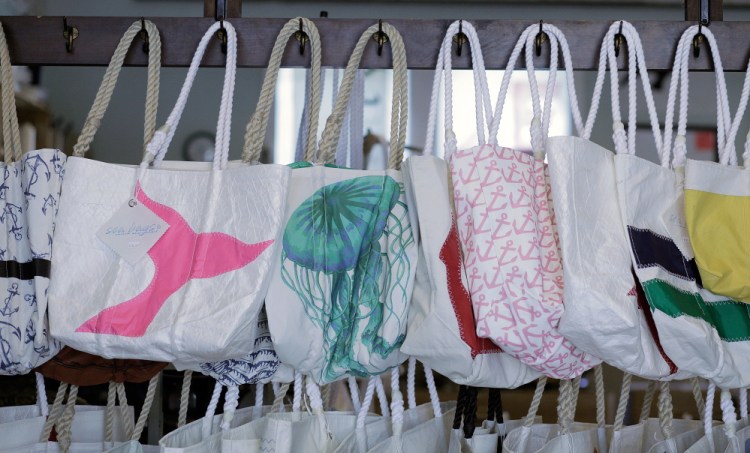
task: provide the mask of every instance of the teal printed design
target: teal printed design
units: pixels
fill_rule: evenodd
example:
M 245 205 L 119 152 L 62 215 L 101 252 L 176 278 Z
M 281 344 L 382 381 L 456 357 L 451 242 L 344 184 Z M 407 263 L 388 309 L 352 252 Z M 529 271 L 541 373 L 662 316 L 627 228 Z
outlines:
M 409 295 L 407 291 L 412 265 L 406 252 L 409 247 L 415 246 L 402 186 L 390 176 L 363 176 L 324 186 L 301 204 L 293 213 L 283 234 L 282 265 L 282 281 L 296 293 L 304 305 L 306 316 L 323 330 L 326 361 L 322 377 L 323 381 L 330 382 L 348 373 L 363 377 L 383 372 L 375 362 L 386 358 L 401 346 L 405 337 L 406 312 Z

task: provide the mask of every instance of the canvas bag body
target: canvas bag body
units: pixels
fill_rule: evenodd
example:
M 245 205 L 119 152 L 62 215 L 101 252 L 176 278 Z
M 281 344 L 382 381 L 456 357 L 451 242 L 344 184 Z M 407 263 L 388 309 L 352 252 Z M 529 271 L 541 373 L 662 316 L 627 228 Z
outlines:
M 23 152 L 16 110 L 10 59 L 4 33 L 0 27 L 0 75 L 4 101 L 2 107 L 3 125 L 4 163 L 0 164 L 2 179 L 0 186 L 0 227 L 7 232 L 0 239 L 0 260 L 4 261 L 3 272 L 0 272 L 0 351 L 0 375 L 12 375 L 25 374 L 50 359 L 61 349 L 62 345 L 49 335 L 47 290 L 49 285 L 51 248 L 66 158 L 64 153 L 55 149 L 42 149 Z
M 402 347 L 403 352 L 418 359 L 458 384 L 513 388 L 537 378 L 539 374 L 503 351 L 489 339 L 478 337 L 462 258 L 456 223 L 450 199 L 452 194 L 449 170 L 445 161 L 435 156 L 411 156 L 403 165 L 406 193 L 413 225 L 418 225 L 419 258 L 415 280 L 415 287 L 409 310 L 409 323 L 406 338 Z M 445 69 L 444 60 L 450 58 L 452 38 L 460 27 L 470 40 L 475 80 L 475 97 L 482 105 L 478 106 L 477 131 L 480 143 L 484 143 L 484 115 L 490 121 L 491 109 L 480 45 L 473 26 L 469 22 L 456 21 L 449 28 L 440 51 L 428 118 L 428 129 L 425 149 L 429 153 L 433 151 L 433 138 L 439 88 Z M 446 107 L 452 103 L 446 98 Z
M 367 376 L 381 373 L 406 359 L 398 350 L 405 336 L 407 311 L 412 289 L 417 258 L 417 249 L 409 219 L 400 167 L 405 137 L 406 115 L 405 57 L 400 37 L 389 40 L 393 46 L 395 71 L 391 139 L 392 144 L 388 170 L 374 171 L 344 169 L 306 163 L 295 164 L 287 202 L 287 210 L 280 263 L 269 290 L 267 308 L 272 338 L 281 360 L 320 383 L 331 382 L 347 375 Z M 332 162 L 357 66 L 367 41 L 377 29 L 377 24 L 363 34 L 347 66 L 334 110 L 326 125 L 320 147 L 323 162 Z M 332 229 L 342 221 L 342 231 L 327 231 L 328 217 Z M 384 32 L 397 35 L 397 31 L 383 23 Z M 359 321 L 351 324 L 348 320 L 355 312 Z M 365 328 L 374 335 L 364 335 Z
M 615 155 L 620 207 L 628 234 L 631 254 L 636 274 L 644 290 L 664 351 L 680 369 L 713 381 L 724 389 L 747 386 L 748 365 L 746 358 L 750 350 L 750 323 L 746 304 L 717 295 L 703 289 L 685 224 L 684 196 L 683 192 L 688 93 L 687 88 L 690 41 L 698 31 L 697 26 L 686 29 L 681 39 L 670 85 L 665 134 L 661 165 L 648 162 L 629 153 Z M 719 136 L 723 138 L 729 130 L 730 119 L 721 63 L 715 41 L 712 35 L 708 40 L 712 45 L 717 81 L 717 107 L 723 112 L 718 114 Z M 671 169 L 669 161 L 674 104 L 680 79 L 682 84 L 679 121 Z M 733 138 L 720 144 L 723 154 Z
M 174 362 L 177 369 L 198 367 L 198 363 L 240 357 L 247 353 L 246 346 L 254 341 L 257 320 L 276 248 L 274 244 L 280 231 L 280 209 L 284 207 L 288 168 L 272 165 L 226 165 L 229 121 L 236 57 L 236 36 L 230 24 L 224 23 L 230 37 L 227 68 L 217 133 L 217 150 L 212 171 L 200 171 L 204 166 L 182 171 L 147 167 L 153 158 L 155 167 L 159 166 L 173 135 L 206 45 L 219 25 L 209 29 L 197 51 L 176 106 L 165 126 L 154 135 L 140 168 L 107 164 L 78 157 L 71 158 L 67 170 L 72 182 L 65 187 L 57 233 L 60 238 L 58 269 L 50 294 L 55 301 L 53 334 L 75 348 L 109 358 L 136 358 Z M 96 238 L 96 231 L 124 204 L 133 198 L 170 225 L 168 232 L 136 265 L 129 264 Z M 98 282 L 95 289 L 82 301 L 77 290 L 82 284 L 81 279 Z M 165 248 L 183 241 L 194 246 Z M 158 279 L 163 275 L 172 275 L 169 284 Z M 248 191 L 254 194 L 250 199 L 241 195 Z M 89 222 L 81 225 L 80 218 L 89 218 Z M 242 196 L 243 203 L 232 202 Z
M 552 137 L 546 141 L 550 170 L 550 179 L 562 251 L 566 309 L 560 320 L 560 332 L 580 348 L 620 369 L 642 377 L 654 379 L 683 379 L 691 375 L 678 369 L 663 351 L 645 299 L 633 276 L 628 243 L 618 203 L 614 156 L 610 151 L 589 141 L 609 61 L 612 77 L 617 80 L 612 42 L 619 29 L 619 21 L 611 26 L 601 46 L 599 66 L 592 105 L 581 137 Z M 637 79 L 635 52 L 629 52 L 629 93 L 634 100 Z M 620 119 L 618 85 L 612 81 L 613 117 Z M 615 143 L 622 143 L 626 137 L 620 120 L 615 123 Z M 592 323 L 592 318 L 607 321 Z M 629 124 L 635 124 L 635 119 L 629 117 Z M 627 147 L 618 145 L 618 150 L 622 151 Z M 631 107 L 631 115 L 635 115 L 635 109 Z
M 536 370 L 557 378 L 569 378 L 580 374 L 599 362 L 578 349 L 557 332 L 557 324 L 563 308 L 559 267 L 546 259 L 560 260 L 555 239 L 553 217 L 548 200 L 542 145 L 549 121 L 552 91 L 557 64 L 558 40 L 552 37 L 552 61 L 544 114 L 541 110 L 531 54 L 535 33 L 527 27 L 514 48 L 504 79 L 490 130 L 490 144 L 466 150 L 455 150 L 455 136 L 448 135 L 447 159 L 451 169 L 458 226 L 468 283 L 477 322 L 477 335 L 491 339 L 505 351 Z M 535 112 L 532 128 L 532 138 L 538 157 L 494 145 L 513 66 L 524 47 Z
M 750 171 L 750 139 L 746 140 L 743 155 L 743 167 L 736 166 L 737 160 L 734 150 L 734 140 L 747 105 L 748 76 L 746 76 L 742 94 L 729 138 L 726 143 L 726 153 L 720 153 L 720 162 L 704 162 L 688 159 L 685 165 L 685 184 L 684 205 L 687 230 L 703 288 L 715 294 L 750 304 L 750 287 L 747 283 L 750 250 L 744 236 L 747 230 L 748 215 L 750 203 Z M 723 119 L 725 127 L 731 119 L 728 112 Z M 719 129 L 721 139 L 723 131 Z

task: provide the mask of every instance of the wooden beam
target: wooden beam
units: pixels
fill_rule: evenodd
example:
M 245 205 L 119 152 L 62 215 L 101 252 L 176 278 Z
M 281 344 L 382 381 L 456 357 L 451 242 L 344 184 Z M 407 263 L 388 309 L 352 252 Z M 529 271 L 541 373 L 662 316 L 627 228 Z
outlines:
M 7 37 L 12 63 L 16 65 L 89 66 L 106 66 L 122 34 L 136 18 L 123 17 L 68 17 L 68 23 L 78 28 L 79 34 L 72 53 L 66 53 L 62 31 L 62 17 L 7 16 L 0 18 Z M 207 18 L 180 18 L 156 17 L 151 19 L 161 31 L 163 50 L 162 64 L 166 67 L 184 67 L 189 65 L 195 49 L 204 32 L 215 20 Z M 386 20 L 400 31 L 404 39 L 409 69 L 435 69 L 438 49 L 451 20 L 395 20 Z M 274 41 L 286 19 L 241 18 L 231 20 L 238 33 L 238 67 L 266 68 Z M 371 19 L 313 19 L 321 34 L 323 66 L 344 68 L 356 42 L 364 30 L 376 22 Z M 695 22 L 665 21 L 633 21 L 633 25 L 639 31 L 646 54 L 646 66 L 652 70 L 671 70 L 677 42 L 682 31 Z M 548 21 L 559 27 L 567 37 L 575 70 L 596 70 L 601 42 L 611 21 L 556 21 Z M 535 21 L 473 20 L 482 44 L 485 63 L 488 69 L 504 69 L 512 49 L 522 31 Z M 726 71 L 746 71 L 750 46 L 738 40 L 737 36 L 750 36 L 750 22 L 715 22 L 711 28 L 723 53 L 722 60 Z M 387 68 L 391 66 L 390 49 L 386 44 L 382 57 L 378 57 L 375 45 L 369 45 L 363 58 L 361 68 Z M 297 41 L 291 39 L 282 62 L 285 67 L 309 66 L 309 52 L 299 56 Z M 211 41 L 203 62 L 203 66 L 216 67 L 223 66 L 224 56 L 220 50 L 220 40 Z M 126 59 L 127 66 L 144 66 L 148 60 L 137 39 Z M 706 70 L 712 67 L 708 52 L 701 52 L 700 57 L 690 60 L 690 70 Z M 471 65 L 468 51 L 454 58 L 453 68 L 467 68 Z M 542 67 L 548 59 L 546 45 L 544 54 L 534 62 Z M 620 61 L 625 62 L 625 52 L 621 52 Z
M 240 18 L 242 9 L 242 0 L 204 0 L 204 17 L 218 19 L 219 15 L 225 18 Z
M 684 0 L 685 16 L 685 21 L 696 22 L 702 21 L 701 12 L 704 3 L 707 3 L 708 9 L 708 19 L 710 22 L 719 21 L 723 21 L 723 0 Z

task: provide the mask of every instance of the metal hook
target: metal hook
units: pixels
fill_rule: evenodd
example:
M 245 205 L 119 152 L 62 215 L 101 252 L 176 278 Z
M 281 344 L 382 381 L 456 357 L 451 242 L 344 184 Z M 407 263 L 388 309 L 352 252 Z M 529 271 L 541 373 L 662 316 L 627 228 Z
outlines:
M 303 31 L 303 22 L 302 18 L 299 18 L 299 31 L 295 32 L 294 36 L 299 42 L 299 54 L 304 55 L 305 46 L 309 39 L 308 35 Z
M 223 22 L 223 16 L 219 16 L 218 19 L 220 22 L 220 27 L 217 33 L 217 37 L 221 42 L 221 50 L 223 54 L 227 54 L 227 33 L 224 27 Z
M 462 53 L 462 48 L 464 43 L 468 42 L 467 36 L 463 33 L 462 28 L 462 19 L 459 22 L 459 28 L 458 32 L 453 37 L 453 42 L 457 44 L 457 56 L 461 57 Z
M 617 34 L 615 35 L 614 39 L 614 43 L 615 57 L 619 57 L 620 49 L 624 36 L 622 33 L 623 27 L 623 21 L 620 21 L 619 30 Z
M 66 41 L 66 50 L 68 53 L 72 53 L 74 49 L 73 42 L 79 35 L 79 31 L 77 27 L 73 26 L 69 26 L 67 22 L 67 17 L 63 17 L 63 36 Z
M 534 41 L 535 49 L 535 53 L 537 57 L 541 55 L 542 51 L 542 45 L 546 37 L 546 33 L 543 30 L 543 20 L 539 20 L 539 30 L 536 36 Z
M 148 53 L 149 51 L 149 36 L 145 26 L 145 21 L 144 17 L 141 17 L 140 22 L 141 20 L 141 29 L 139 33 L 139 37 L 144 40 L 144 42 L 142 46 L 143 52 Z
M 384 44 L 388 42 L 388 38 L 386 34 L 382 30 L 382 19 L 379 19 L 378 24 L 378 31 L 373 34 L 373 39 L 378 43 L 378 47 L 377 52 L 378 56 L 382 56 L 382 52 Z
M 700 55 L 700 46 L 704 38 L 702 31 L 702 26 L 703 24 L 699 22 L 698 34 L 695 35 L 692 42 L 693 50 L 693 54 L 694 58 L 698 58 Z

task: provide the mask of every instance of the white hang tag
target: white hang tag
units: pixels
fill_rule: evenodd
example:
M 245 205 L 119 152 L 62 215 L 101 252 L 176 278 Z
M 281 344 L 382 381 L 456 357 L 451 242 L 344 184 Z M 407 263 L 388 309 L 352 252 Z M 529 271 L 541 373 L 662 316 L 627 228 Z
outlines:
M 134 265 L 151 249 L 167 230 L 169 225 L 158 216 L 141 203 L 130 200 L 119 208 L 115 213 L 97 232 L 97 237 L 129 263 Z

